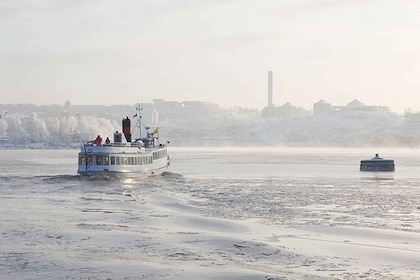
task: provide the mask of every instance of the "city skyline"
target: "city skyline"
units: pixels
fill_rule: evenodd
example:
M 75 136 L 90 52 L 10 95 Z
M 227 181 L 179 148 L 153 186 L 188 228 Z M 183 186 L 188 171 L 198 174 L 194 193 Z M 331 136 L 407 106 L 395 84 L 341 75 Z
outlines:
M 392 110 L 390 106 L 382 106 L 375 104 L 366 104 L 361 100 L 353 98 L 342 104 L 335 104 L 331 103 L 327 100 L 321 98 L 312 104 L 312 108 L 305 108 L 297 104 L 293 104 L 287 101 L 281 104 L 267 104 L 262 108 L 242 107 L 238 106 L 230 107 L 224 107 L 217 103 L 200 100 L 168 100 L 161 98 L 157 98 L 149 102 L 131 104 L 111 104 L 111 105 L 96 103 L 98 104 L 75 104 L 68 100 L 62 104 L 46 104 L 24 103 L 0 103 L 0 107 L 15 106 L 20 106 L 27 107 L 25 106 L 48 107 L 59 107 L 68 110 L 67 106 L 86 107 L 114 107 L 118 108 L 127 107 L 133 107 L 139 104 L 145 106 L 155 106 L 160 104 L 164 104 L 167 106 L 178 104 L 181 106 L 186 106 L 190 108 L 204 106 L 211 106 L 213 109 L 217 107 L 221 110 L 247 109 L 252 110 L 263 111 L 269 107 L 279 108 L 289 106 L 302 109 L 309 112 L 313 112 L 316 105 L 320 103 L 326 104 L 334 110 L 338 110 L 341 108 L 352 107 L 359 106 L 367 108 L 374 108 L 375 110 L 379 108 L 386 109 L 395 113 L 401 114 L 410 113 L 418 113 L 418 110 L 408 110 L 408 109 L 401 113 Z M 176 110 L 176 108 L 171 108 L 171 110 Z
M 282 1 L 209 1 L 161 0 L 149 2 L 125 1 L 124 5 L 113 1 L 69 2 L 61 0 L 37 2 L 16 1 L 0 3 L 0 27 L 4 40 L 0 51 L 1 103 L 63 104 L 67 99 L 76 104 L 134 104 L 140 102 L 149 102 L 156 97 L 168 100 L 201 100 L 218 104 L 225 108 L 236 106 L 263 109 L 267 103 L 267 71 L 273 71 L 273 103 L 279 106 L 287 102 L 310 110 L 313 104 L 322 98 L 333 104 L 344 104 L 356 98 L 368 105 L 389 106 L 392 111 L 403 113 L 406 109 L 419 110 L 420 104 L 420 69 L 417 62 L 420 58 L 420 4 L 416 1 L 327 1 L 323 0 L 307 1 L 286 0 Z

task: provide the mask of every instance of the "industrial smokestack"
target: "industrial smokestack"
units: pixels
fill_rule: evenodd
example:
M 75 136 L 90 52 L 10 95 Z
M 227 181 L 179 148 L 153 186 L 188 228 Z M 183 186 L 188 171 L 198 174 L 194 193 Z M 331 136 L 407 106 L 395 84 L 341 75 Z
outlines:
M 268 71 L 268 105 L 266 106 L 271 107 L 273 106 L 273 71 Z

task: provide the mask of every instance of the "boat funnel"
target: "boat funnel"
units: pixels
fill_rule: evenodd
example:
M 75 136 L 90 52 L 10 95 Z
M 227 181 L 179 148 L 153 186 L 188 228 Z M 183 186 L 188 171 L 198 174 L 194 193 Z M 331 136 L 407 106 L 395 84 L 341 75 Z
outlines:
M 117 130 L 114 134 L 114 143 L 121 143 L 122 141 L 122 133 L 119 133 Z
M 127 142 L 131 142 L 131 122 L 129 118 L 127 116 L 125 120 L 124 118 L 122 121 L 122 126 L 123 132 Z

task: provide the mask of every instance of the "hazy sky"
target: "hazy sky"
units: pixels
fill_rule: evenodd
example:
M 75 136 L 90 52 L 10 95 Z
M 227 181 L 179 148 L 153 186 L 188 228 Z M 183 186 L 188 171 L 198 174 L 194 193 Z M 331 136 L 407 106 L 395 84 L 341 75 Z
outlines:
M 215 102 L 224 107 L 236 106 L 262 108 L 267 105 L 267 71 L 272 70 L 274 74 L 274 105 L 281 105 L 288 102 L 311 110 L 313 103 L 323 99 L 335 105 L 344 105 L 356 98 L 365 104 L 390 106 L 393 111 L 402 112 L 407 108 L 420 111 L 420 1 L 414 0 L 235 0 L 128 0 L 124 1 L 98 0 L 1 0 L 0 5 L 0 81 L 1 103 L 63 104 L 68 99 L 74 104 L 134 104 L 141 101 L 150 102 L 154 98 L 179 101 L 196 100 Z

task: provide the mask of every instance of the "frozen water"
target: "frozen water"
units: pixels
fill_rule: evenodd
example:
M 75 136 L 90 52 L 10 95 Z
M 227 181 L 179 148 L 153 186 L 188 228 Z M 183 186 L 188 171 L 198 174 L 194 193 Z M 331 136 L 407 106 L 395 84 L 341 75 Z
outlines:
M 0 274 L 2 279 L 263 279 L 420 279 L 420 268 L 420 150 L 388 149 L 381 151 L 366 149 L 288 148 L 250 148 L 171 148 L 172 165 L 169 171 L 160 176 L 137 180 L 90 179 L 77 176 L 77 150 L 0 150 L 0 157 L 0 236 Z M 385 157 L 395 159 L 396 169 L 394 173 L 359 173 L 360 159 L 369 158 L 378 152 Z

